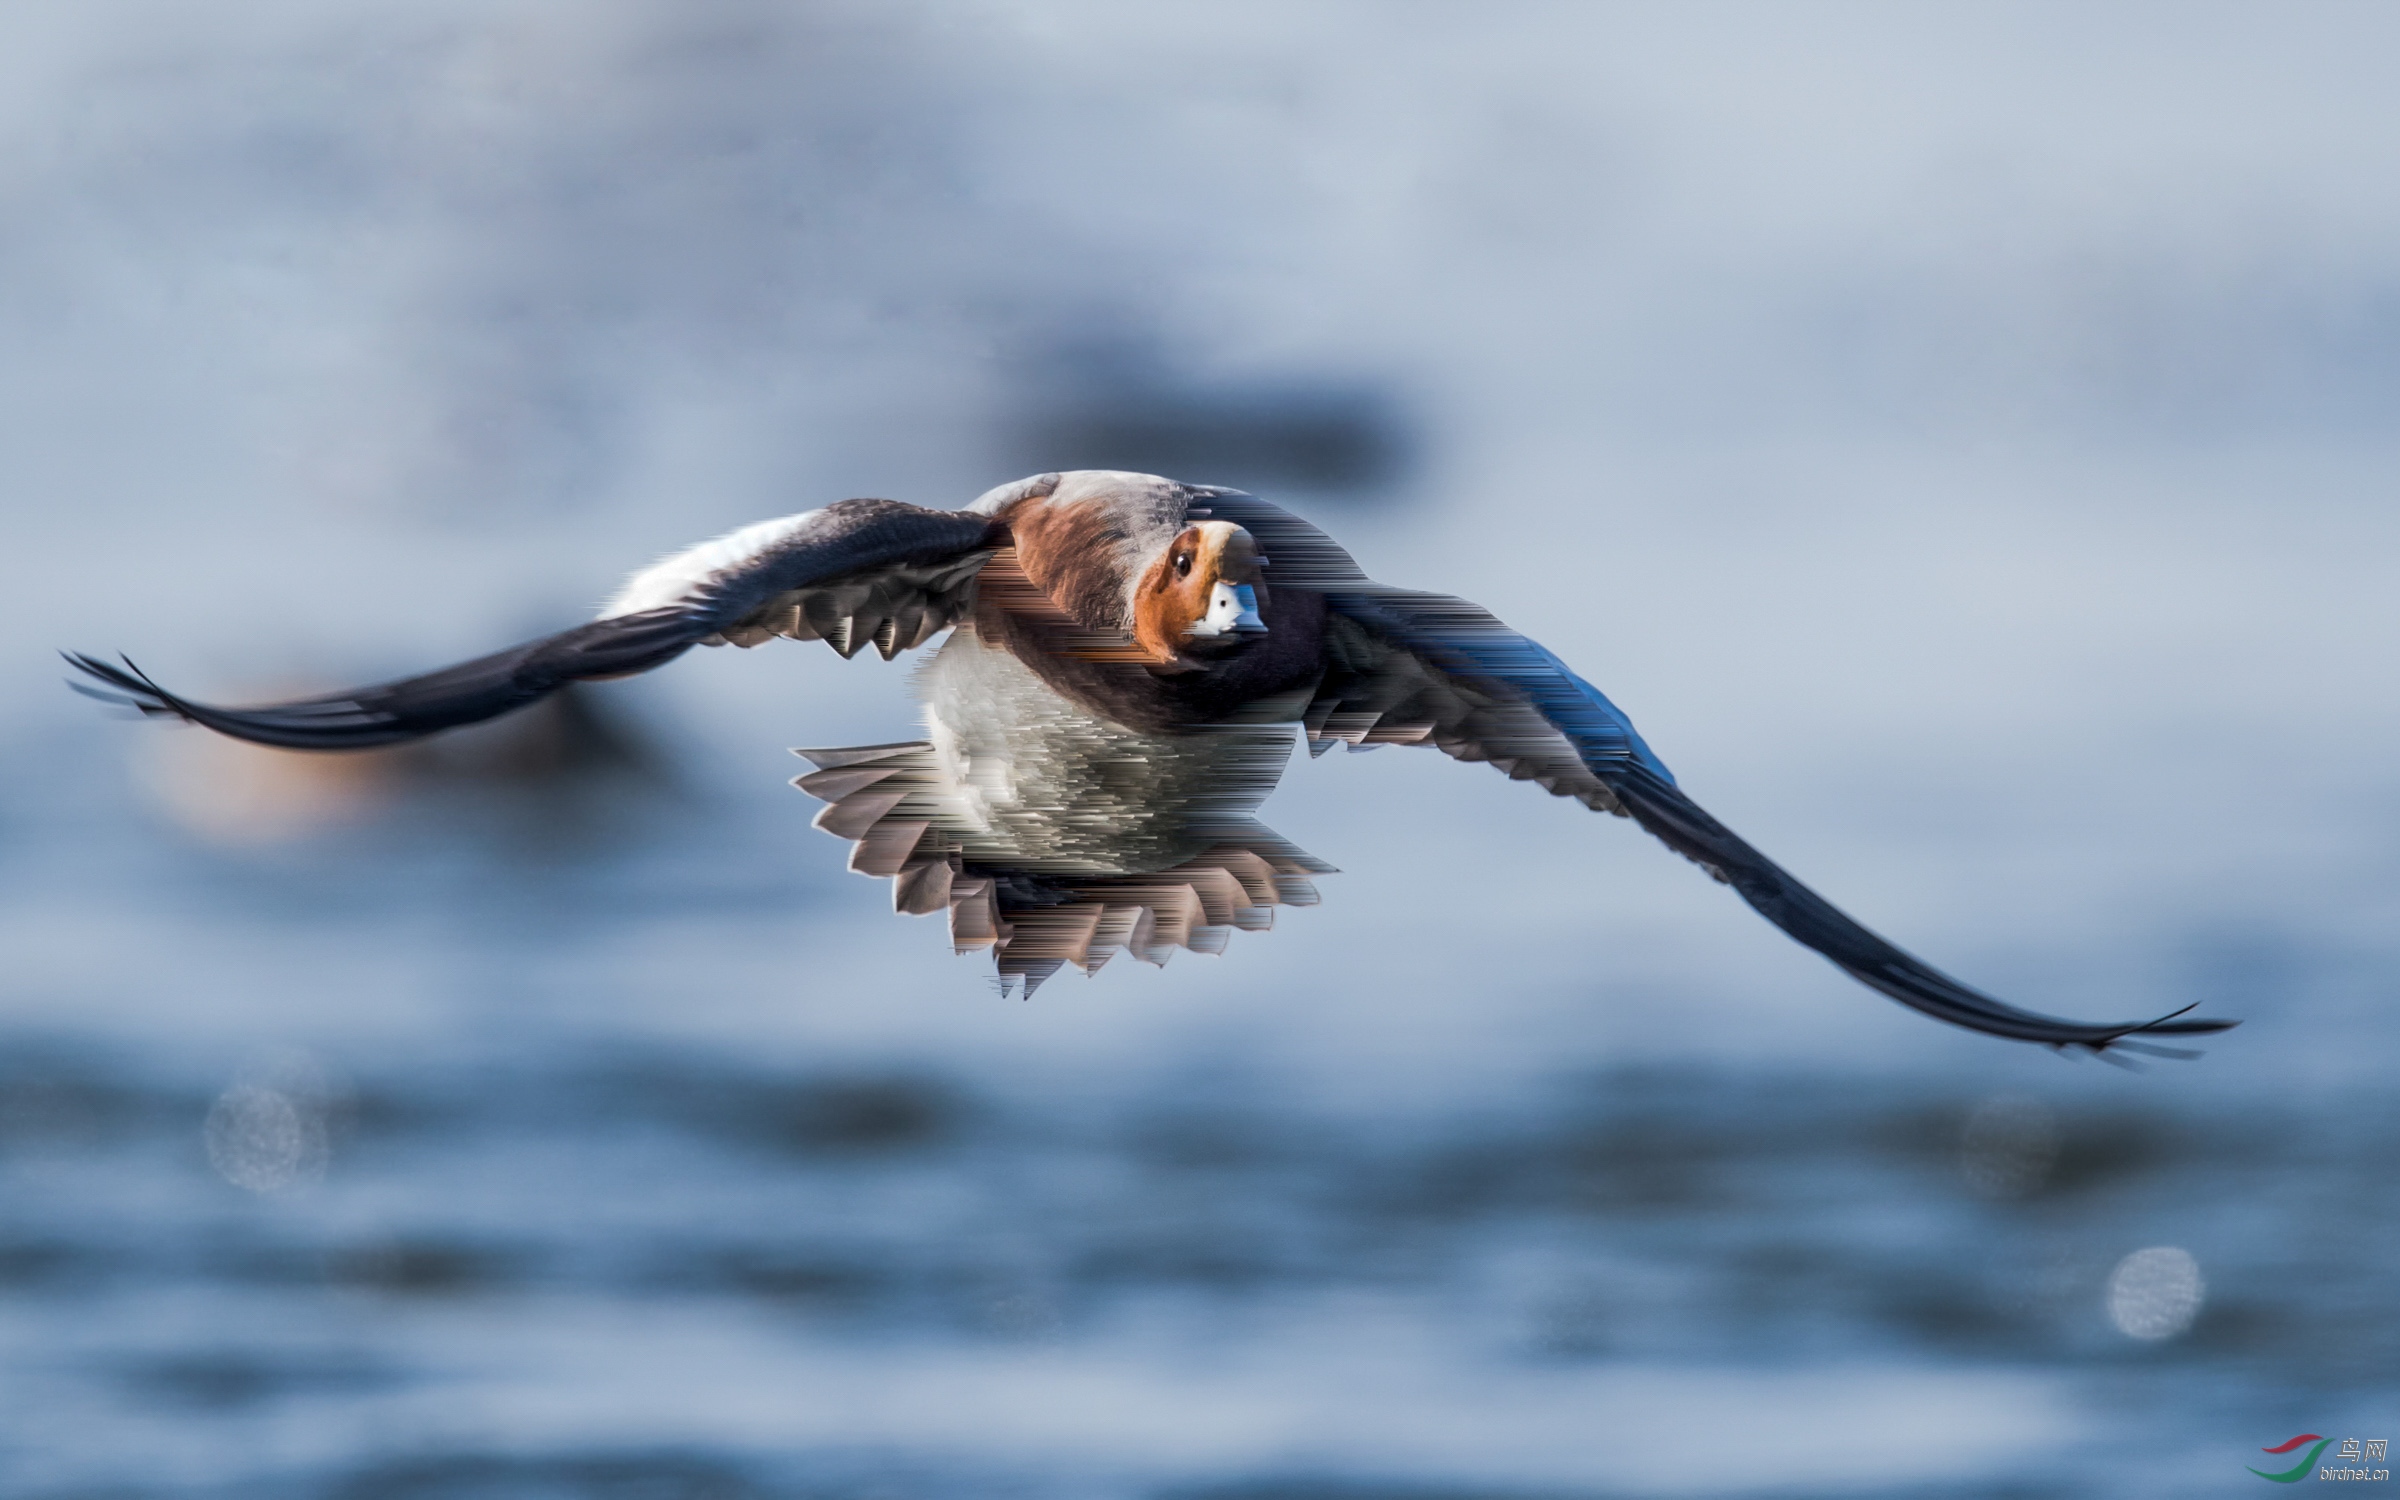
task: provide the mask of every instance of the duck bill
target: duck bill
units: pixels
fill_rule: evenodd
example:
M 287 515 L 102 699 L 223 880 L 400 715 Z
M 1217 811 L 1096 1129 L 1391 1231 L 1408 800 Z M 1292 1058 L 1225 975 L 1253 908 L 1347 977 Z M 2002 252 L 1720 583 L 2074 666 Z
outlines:
M 1240 611 L 1232 623 L 1232 632 L 1245 635 L 1263 635 L 1268 633 L 1268 627 L 1259 614 L 1255 587 L 1249 584 L 1236 585 L 1233 591 L 1238 602 Z
M 1205 583 L 1197 599 L 1198 613 L 1184 629 L 1185 639 L 1223 641 L 1269 633 L 1259 608 L 1263 563 L 1253 538 L 1245 529 L 1217 520 L 1198 526 L 1200 550 L 1196 572 Z

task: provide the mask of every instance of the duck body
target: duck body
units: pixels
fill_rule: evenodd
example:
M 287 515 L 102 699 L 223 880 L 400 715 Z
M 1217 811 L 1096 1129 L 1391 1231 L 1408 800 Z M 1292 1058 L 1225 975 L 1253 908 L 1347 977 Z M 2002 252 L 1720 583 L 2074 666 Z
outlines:
M 1254 813 L 1279 781 L 1319 678 L 1324 599 L 1307 589 L 1267 589 L 1253 567 L 1228 587 L 1203 564 L 1188 588 L 1202 623 L 1214 601 L 1220 629 L 1197 636 L 1142 631 L 1142 581 L 1182 537 L 1197 557 L 1210 541 L 1256 551 L 1246 532 L 1229 522 L 1193 519 L 1189 490 L 1145 476 L 1091 474 L 989 507 L 1012 537 L 981 569 L 972 610 L 915 676 L 929 739 L 911 744 L 801 751 L 820 767 L 796 784 L 831 801 L 818 826 L 855 841 L 853 869 L 893 876 L 895 905 L 902 911 L 948 910 L 957 947 L 993 946 L 1002 981 L 1032 988 L 1067 963 L 1092 971 L 1121 950 L 1158 964 L 1179 948 L 1221 952 L 1232 930 L 1271 926 L 1274 906 L 1315 901 L 1308 876 L 1332 869 L 1261 825 Z M 895 867 L 886 850 L 908 843 Z
M 1933 969 L 1848 917 L 1695 804 L 1615 704 L 1546 649 L 1465 600 L 1381 585 L 1313 525 L 1242 492 L 1111 470 L 1045 474 L 998 487 L 957 511 L 862 498 L 738 530 L 638 571 L 592 622 L 417 678 L 253 709 L 220 708 L 173 695 L 134 667 L 73 655 L 95 696 L 262 744 L 332 751 L 398 743 L 516 710 L 574 682 L 651 671 L 696 646 L 821 639 L 847 658 L 871 642 L 886 659 L 949 635 L 916 676 L 927 740 L 798 751 L 816 766 L 796 783 L 826 803 L 816 826 L 851 842 L 851 869 L 889 880 L 899 912 L 947 915 L 955 948 L 991 951 L 1002 983 L 1028 992 L 1063 966 L 1094 972 L 1120 951 L 1159 964 L 1179 949 L 1221 952 L 1234 931 L 1268 927 L 1277 907 L 1314 904 L 1313 877 L 1333 868 L 1277 836 L 1255 817 L 1302 736 L 1314 754 L 1334 744 L 1427 746 L 1635 823 L 1732 889 L 1759 914 L 1869 987 L 1926 1015 L 1988 1034 L 2099 1053 L 2120 1049 L 2178 1055 L 2155 1039 L 2222 1031 L 2232 1022 L 2170 1017 L 2086 1024 L 2015 1008 Z
M 980 869 L 1058 875 L 1122 875 L 1164 870 L 1254 827 L 1252 815 L 1277 783 L 1289 758 L 1308 697 L 1304 689 L 1254 700 L 1222 718 L 1151 727 L 1131 726 L 1084 696 L 1064 693 L 1012 648 L 962 628 L 927 663 L 917 678 L 931 749 L 960 809 L 962 856 Z M 1112 702 L 1139 688 L 1126 683 Z
M 1164 481 L 1115 473 L 1078 475 L 1049 494 L 1006 496 L 990 507 L 1018 541 L 987 564 L 973 615 L 919 672 L 917 686 L 940 773 L 954 788 L 967 826 L 961 839 L 965 858 L 981 869 L 1052 875 L 1127 875 L 1170 869 L 1230 839 L 1255 839 L 1261 832 L 1251 815 L 1279 781 L 1321 669 L 1322 597 L 1308 590 L 1251 588 L 1258 621 L 1240 650 L 1165 662 L 1134 647 L 1137 586 L 1149 563 L 1192 526 L 1189 491 Z

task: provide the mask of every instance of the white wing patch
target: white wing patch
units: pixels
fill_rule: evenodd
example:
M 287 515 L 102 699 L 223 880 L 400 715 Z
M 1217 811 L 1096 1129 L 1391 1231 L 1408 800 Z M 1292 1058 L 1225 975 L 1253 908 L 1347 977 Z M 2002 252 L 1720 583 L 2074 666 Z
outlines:
M 817 510 L 755 523 L 669 556 L 630 577 L 597 616 L 604 619 L 677 605 L 696 597 L 709 583 L 756 563 L 761 557 L 789 540 L 824 511 Z
M 751 647 L 778 636 L 804 641 L 822 639 L 847 658 L 871 641 L 886 659 L 920 645 L 971 611 L 974 578 L 992 553 L 988 546 L 912 562 L 875 562 L 862 557 L 861 566 L 793 588 L 761 594 L 699 644 Z M 605 608 L 601 620 L 698 603 L 729 589 L 741 598 L 790 553 L 805 565 L 815 543 L 837 552 L 861 520 L 836 506 L 753 524 L 679 552 L 632 576 Z M 891 502 L 851 501 L 842 506 L 883 506 L 905 510 Z M 947 519 L 948 513 L 918 513 Z

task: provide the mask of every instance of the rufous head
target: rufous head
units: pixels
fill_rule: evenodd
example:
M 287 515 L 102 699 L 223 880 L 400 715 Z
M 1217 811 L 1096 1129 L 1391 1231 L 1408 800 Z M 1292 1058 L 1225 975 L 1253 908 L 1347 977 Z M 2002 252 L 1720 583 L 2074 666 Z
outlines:
M 1217 654 L 1268 632 L 1259 612 L 1265 596 L 1264 560 L 1249 532 L 1229 521 L 1212 520 L 1192 524 L 1176 535 L 1145 572 L 1135 591 L 1133 618 L 1135 641 L 1161 662 Z

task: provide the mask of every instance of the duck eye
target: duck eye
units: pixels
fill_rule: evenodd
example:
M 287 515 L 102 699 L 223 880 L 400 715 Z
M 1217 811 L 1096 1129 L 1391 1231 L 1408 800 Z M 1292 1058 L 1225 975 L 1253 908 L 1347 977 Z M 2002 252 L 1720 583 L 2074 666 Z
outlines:
M 1178 577 L 1189 577 L 1193 560 L 1191 554 L 1178 554 L 1174 559 L 1174 566 Z

